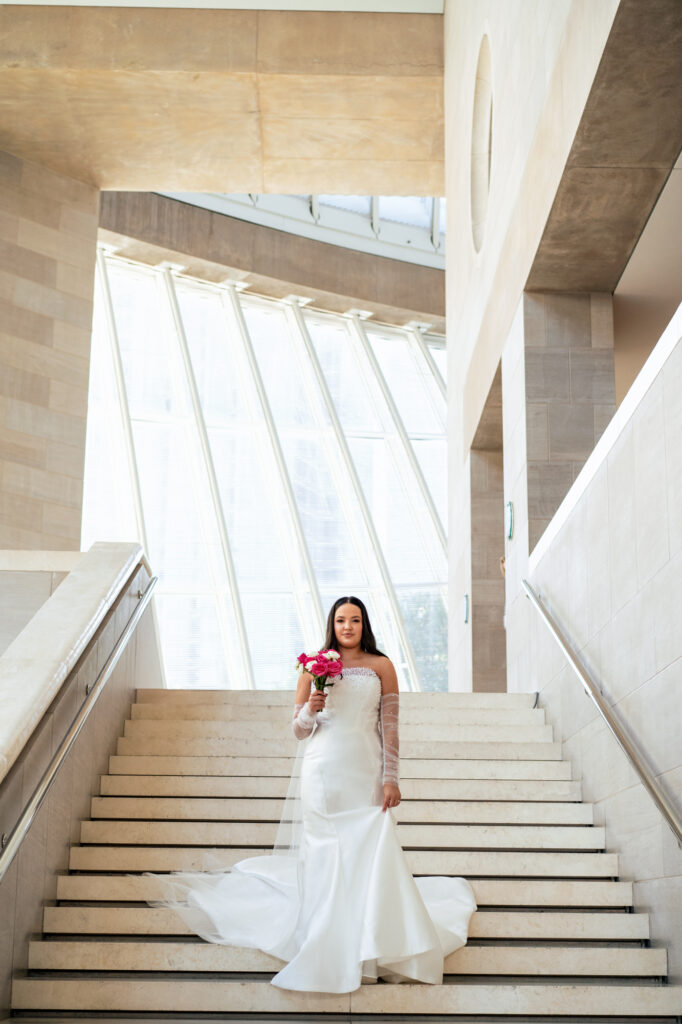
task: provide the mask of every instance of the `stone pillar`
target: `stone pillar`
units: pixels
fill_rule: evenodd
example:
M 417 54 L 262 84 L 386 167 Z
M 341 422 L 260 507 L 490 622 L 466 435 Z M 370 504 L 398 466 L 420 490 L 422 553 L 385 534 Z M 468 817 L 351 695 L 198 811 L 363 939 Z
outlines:
M 504 579 L 500 566 L 500 557 L 504 554 L 503 489 L 503 451 L 472 451 L 470 460 L 471 476 L 472 574 L 471 613 L 472 637 L 472 670 L 474 691 L 506 692 L 506 645 L 504 623 L 505 593 Z
M 94 276 L 98 222 L 98 189 L 5 153 L 0 153 L 0 548 L 79 550 L 80 538 Z
M 532 551 L 615 411 L 612 295 L 599 293 L 525 293 L 523 301 L 529 547 Z
M 525 691 L 532 675 L 527 638 L 529 605 L 522 595 L 521 580 L 527 575 L 529 556 L 594 447 L 615 410 L 615 384 L 613 350 L 612 296 L 608 294 L 524 293 L 503 350 L 502 363 L 504 481 L 504 502 L 512 501 L 514 513 L 513 537 L 506 541 L 506 596 L 507 688 L 511 691 Z
M 503 477 L 501 373 L 498 369 L 486 401 L 470 453 L 471 537 L 471 618 L 472 640 L 472 687 L 474 691 L 506 692 L 506 645 L 504 621 L 505 601 L 505 586 L 499 560 L 504 553 L 504 498 Z

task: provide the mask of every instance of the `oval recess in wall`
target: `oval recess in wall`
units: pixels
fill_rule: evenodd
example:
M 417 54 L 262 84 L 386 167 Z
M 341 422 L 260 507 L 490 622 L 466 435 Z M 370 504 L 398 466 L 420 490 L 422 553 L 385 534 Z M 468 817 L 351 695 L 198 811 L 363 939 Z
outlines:
M 483 240 L 487 215 L 491 168 L 493 104 L 491 56 L 488 36 L 484 34 L 479 51 L 474 89 L 471 154 L 471 217 L 473 241 L 476 252 L 480 251 Z

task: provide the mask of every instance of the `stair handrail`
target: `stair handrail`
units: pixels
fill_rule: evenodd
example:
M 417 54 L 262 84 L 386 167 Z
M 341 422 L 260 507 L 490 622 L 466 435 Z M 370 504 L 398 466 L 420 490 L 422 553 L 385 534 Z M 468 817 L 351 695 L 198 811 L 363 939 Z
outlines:
M 671 829 L 679 846 L 682 848 L 682 816 L 666 792 L 659 784 L 645 760 L 613 712 L 612 708 L 604 698 L 602 689 L 594 681 L 577 657 L 564 633 L 528 580 L 524 578 L 521 582 L 528 598 L 537 610 L 580 681 L 586 694 L 590 697 L 614 737 L 625 754 L 629 762 Z
M 144 592 L 137 590 L 138 602 L 94 682 L 87 690 L 87 695 L 69 728 L 46 768 L 33 793 L 26 804 L 10 834 L 2 836 L 0 842 L 0 884 L 6 874 L 33 822 L 59 770 L 90 714 L 128 643 L 141 617 L 151 598 L 153 589 L 158 581 L 158 576 L 152 576 Z

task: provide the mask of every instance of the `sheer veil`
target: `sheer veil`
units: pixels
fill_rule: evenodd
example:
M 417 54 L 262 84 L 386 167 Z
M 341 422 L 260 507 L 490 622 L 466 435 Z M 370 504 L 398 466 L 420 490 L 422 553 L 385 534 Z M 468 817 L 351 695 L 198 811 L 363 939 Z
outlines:
M 274 841 L 273 854 L 298 860 L 300 856 L 301 841 L 303 832 L 301 806 L 301 771 L 303 759 L 310 736 L 298 740 L 283 806 Z
M 302 903 L 304 868 L 304 849 L 301 804 L 301 770 L 309 736 L 297 741 L 286 793 L 274 837 L 273 849 L 244 859 L 231 866 L 225 865 L 225 850 L 215 848 L 196 851 L 195 867 L 188 871 L 172 871 L 167 874 L 142 873 L 154 886 L 146 902 L 152 906 L 172 908 L 199 935 L 207 941 L 264 948 L 261 935 L 269 932 L 272 944 L 265 951 L 288 961 L 297 947 L 291 945 L 298 927 Z M 239 921 L 249 922 L 236 933 L 227 918 L 224 934 L 204 908 L 211 905 L 216 887 L 231 900 L 229 905 Z M 292 735 L 295 690 L 287 689 L 292 695 L 291 712 L 283 722 L 281 738 L 273 742 L 286 742 Z M 260 922 L 253 920 L 250 908 L 263 907 Z M 254 774 L 258 773 L 258 759 L 254 758 Z

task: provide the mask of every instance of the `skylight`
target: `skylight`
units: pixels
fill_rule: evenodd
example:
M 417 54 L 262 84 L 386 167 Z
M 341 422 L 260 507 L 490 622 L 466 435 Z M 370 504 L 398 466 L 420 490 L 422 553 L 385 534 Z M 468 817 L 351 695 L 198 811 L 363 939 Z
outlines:
M 299 195 L 192 193 L 160 193 L 174 199 L 209 209 L 222 214 L 342 247 L 445 270 L 446 200 L 441 197 L 397 196 Z

